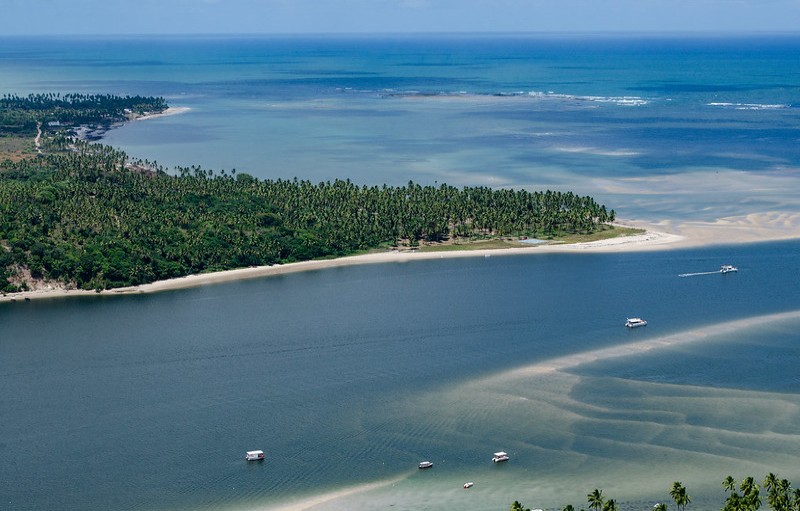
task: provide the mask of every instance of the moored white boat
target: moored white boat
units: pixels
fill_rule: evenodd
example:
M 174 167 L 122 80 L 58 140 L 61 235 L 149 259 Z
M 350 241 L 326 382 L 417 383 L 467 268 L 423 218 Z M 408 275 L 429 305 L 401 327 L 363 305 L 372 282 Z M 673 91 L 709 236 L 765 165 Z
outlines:
M 419 469 L 424 469 L 431 468 L 433 465 L 433 463 L 429 461 L 423 461 L 419 463 Z
M 505 452 L 499 451 L 501 452 L 495 452 L 493 456 L 492 461 L 496 463 L 501 462 L 508 461 L 509 457 L 507 453 Z
M 468 482 L 463 485 L 463 486 L 466 490 L 474 485 L 474 482 Z
M 634 328 L 644 326 L 646 326 L 648 322 L 640 318 L 628 318 L 626 321 L 625 326 L 629 328 Z
M 261 450 L 255 450 L 253 451 L 247 451 L 246 454 L 245 459 L 248 461 L 256 461 L 263 460 L 265 459 L 265 455 L 263 451 Z

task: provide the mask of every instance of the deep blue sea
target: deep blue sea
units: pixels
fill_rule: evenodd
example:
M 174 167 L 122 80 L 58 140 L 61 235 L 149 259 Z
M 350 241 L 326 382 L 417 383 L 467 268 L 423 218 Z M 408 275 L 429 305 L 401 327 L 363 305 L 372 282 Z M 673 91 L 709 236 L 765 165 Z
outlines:
M 388 509 L 503 510 L 515 499 L 534 509 L 586 508 L 586 494 L 599 487 L 628 511 L 667 501 L 673 480 L 685 483 L 696 511 L 722 508 L 722 479 L 775 472 L 800 486 L 800 272 L 800 240 L 643 253 L 499 256 L 346 267 L 139 296 L 106 296 L 0 304 L 0 509 L 19 510 Z M 796 216 L 800 210 L 800 36 L 664 37 L 566 35 L 457 36 L 0 38 L 0 93 L 67 92 L 159 95 L 187 112 L 128 124 L 109 132 L 103 141 L 165 166 L 193 165 L 268 178 L 349 179 L 359 184 L 439 183 L 567 190 L 594 196 L 624 218 L 673 223 L 764 214 Z M 678 276 L 716 270 L 722 264 L 736 264 L 739 273 Z M 648 319 L 648 327 L 631 330 L 622 325 L 630 315 Z M 244 451 L 265 449 L 266 462 L 245 463 Z M 512 461 L 495 466 L 489 459 L 497 449 L 509 452 Z M 547 371 L 549 360 L 575 359 L 559 371 Z M 424 458 L 435 463 L 427 472 L 416 468 Z

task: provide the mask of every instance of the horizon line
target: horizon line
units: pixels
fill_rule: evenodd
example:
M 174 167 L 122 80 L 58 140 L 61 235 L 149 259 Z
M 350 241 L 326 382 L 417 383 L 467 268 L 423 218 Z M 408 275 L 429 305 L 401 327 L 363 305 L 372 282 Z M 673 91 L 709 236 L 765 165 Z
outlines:
M 781 36 L 800 37 L 800 30 L 787 30 L 689 29 L 675 30 L 565 30 L 513 31 L 397 31 L 379 32 L 369 31 L 347 32 L 193 32 L 159 32 L 147 33 L 135 32 L 113 33 L 41 33 L 0 35 L 0 39 L 7 38 L 69 37 L 102 38 L 191 37 L 195 38 L 206 37 L 213 38 L 236 37 L 250 38 L 263 37 L 365 37 L 401 37 L 418 36 L 441 37 L 477 36 L 488 37 L 563 36 L 606 37 L 611 36 L 653 38 L 674 37 L 690 35 L 697 37 L 719 38 L 730 37 Z

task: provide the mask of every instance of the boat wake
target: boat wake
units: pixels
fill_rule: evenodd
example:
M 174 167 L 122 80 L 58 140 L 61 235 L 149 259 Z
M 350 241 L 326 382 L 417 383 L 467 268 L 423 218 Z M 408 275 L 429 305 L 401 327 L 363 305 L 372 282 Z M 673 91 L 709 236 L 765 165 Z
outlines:
M 690 273 L 680 274 L 679 277 L 687 277 L 705 275 L 719 274 L 723 274 L 735 272 L 738 272 L 738 268 L 732 265 L 722 265 L 718 271 Z
M 722 272 L 718 270 L 716 271 L 705 272 L 687 273 L 677 275 L 680 277 L 691 277 L 695 276 L 708 275 L 719 274 Z

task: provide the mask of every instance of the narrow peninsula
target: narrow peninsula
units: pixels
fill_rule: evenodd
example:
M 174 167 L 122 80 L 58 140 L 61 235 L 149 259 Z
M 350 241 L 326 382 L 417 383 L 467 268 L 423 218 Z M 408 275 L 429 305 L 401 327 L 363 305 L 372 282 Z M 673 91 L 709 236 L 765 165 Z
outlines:
M 615 213 L 589 197 L 557 191 L 534 192 L 483 187 L 424 186 L 411 182 L 403 186 L 360 186 L 345 179 L 315 184 L 304 180 L 260 180 L 246 173 L 179 167 L 170 173 L 151 161 L 131 158 L 121 150 L 88 141 L 85 133 L 96 133 L 133 118 L 165 112 L 167 105 L 163 98 L 44 94 L 23 98 L 5 96 L 0 105 L 0 293 L 22 292 L 44 283 L 64 289 L 100 290 L 140 285 L 194 274 L 365 253 L 372 250 L 414 250 L 423 245 L 449 245 L 486 240 L 552 240 L 614 231 Z

